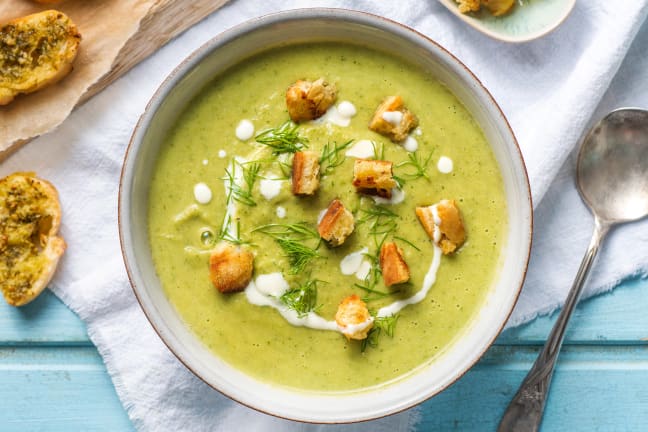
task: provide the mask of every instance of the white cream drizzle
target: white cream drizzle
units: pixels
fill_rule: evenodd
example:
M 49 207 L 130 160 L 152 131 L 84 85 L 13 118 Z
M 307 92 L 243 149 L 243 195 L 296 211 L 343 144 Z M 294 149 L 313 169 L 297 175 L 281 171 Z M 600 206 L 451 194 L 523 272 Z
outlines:
M 201 182 L 194 185 L 193 191 L 194 193 L 194 197 L 197 202 L 201 204 L 207 204 L 211 201 L 212 197 L 212 192 L 208 185 L 202 182 Z
M 236 128 L 235 133 L 236 137 L 241 141 L 246 141 L 250 139 L 254 134 L 255 129 L 253 124 L 249 119 L 244 119 L 239 122 Z
M 312 121 L 314 124 L 334 124 L 343 127 L 348 127 L 352 118 L 356 115 L 357 111 L 354 105 L 348 101 L 342 101 L 336 106 L 334 105 L 329 108 L 324 115 Z
M 340 270 L 343 275 L 355 275 L 360 280 L 364 280 L 368 274 L 371 268 L 371 263 L 365 259 L 366 255 L 369 251 L 369 250 L 366 246 L 360 250 L 346 255 L 340 262 Z
M 353 144 L 344 154 L 349 157 L 353 157 L 363 159 L 368 159 L 374 157 L 375 153 L 374 143 L 369 140 L 360 140 Z
M 261 291 L 254 281 L 250 282 L 245 290 L 246 297 L 249 303 L 259 306 L 268 306 L 277 310 L 288 323 L 295 326 L 300 326 L 323 330 L 340 331 L 336 322 L 327 320 L 314 312 L 310 312 L 300 317 L 297 312 L 289 308 L 278 299 L 285 290 L 282 293 L 280 288 L 288 285 L 283 277 L 279 272 L 278 276 L 272 276 L 275 274 L 265 275 L 269 278 L 260 282 L 265 286 L 264 291 L 281 292 L 281 294 L 276 295 L 269 295 Z M 278 283 L 276 287 L 267 287 L 271 283 Z M 260 280 L 258 276 L 257 282 Z
M 437 163 L 437 167 L 438 171 L 444 174 L 447 174 L 453 171 L 453 160 L 446 156 L 441 156 L 438 161 Z
M 399 126 L 401 122 L 403 117 L 403 113 L 399 111 L 386 111 L 382 113 L 382 118 L 386 121 L 395 126 Z
M 281 206 L 277 206 L 276 209 L 276 213 L 277 217 L 281 218 L 281 219 L 285 218 L 287 213 L 285 207 Z
M 222 159 L 226 157 L 227 156 L 227 152 L 224 150 L 222 149 L 218 151 L 218 157 Z
M 268 201 L 278 196 L 281 191 L 283 180 L 275 178 L 265 178 L 259 181 L 260 191 L 261 195 Z
M 403 202 L 405 198 L 405 192 L 397 187 L 392 189 L 392 193 L 391 198 L 386 198 L 378 196 L 372 196 L 375 203 L 380 204 L 394 205 Z
M 405 150 L 409 152 L 415 152 L 418 148 L 418 142 L 415 138 L 410 135 L 409 135 L 402 144 Z

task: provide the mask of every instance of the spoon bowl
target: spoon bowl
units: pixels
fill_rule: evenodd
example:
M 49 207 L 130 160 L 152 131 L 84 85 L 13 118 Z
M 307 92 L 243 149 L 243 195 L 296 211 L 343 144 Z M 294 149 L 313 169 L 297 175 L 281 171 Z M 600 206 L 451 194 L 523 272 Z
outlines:
M 621 222 L 636 220 L 648 214 L 648 111 L 637 109 L 622 109 L 611 112 L 594 127 L 586 137 L 580 150 L 577 167 L 578 179 L 577 184 L 582 197 L 594 214 L 605 220 Z
M 542 351 L 507 408 L 498 428 L 498 432 L 512 432 L 516 431 L 535 432 L 539 428 L 555 365 L 570 317 L 577 303 L 588 275 L 601 244 L 610 228 L 617 224 L 638 220 L 648 215 L 648 110 L 625 108 L 611 112 L 596 124 L 586 136 L 579 151 L 577 166 L 577 186 L 582 198 L 595 216 L 595 228 L 591 241 L 563 307 Z

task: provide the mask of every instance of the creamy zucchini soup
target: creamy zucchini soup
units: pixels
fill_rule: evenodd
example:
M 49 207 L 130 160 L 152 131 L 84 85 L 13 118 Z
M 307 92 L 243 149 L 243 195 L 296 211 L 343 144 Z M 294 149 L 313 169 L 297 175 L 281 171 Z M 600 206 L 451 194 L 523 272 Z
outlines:
M 507 222 L 503 186 L 497 163 L 477 123 L 451 92 L 430 75 L 398 59 L 366 48 L 334 44 L 311 44 L 276 49 L 246 61 L 214 79 L 179 117 L 160 153 L 150 191 L 149 224 L 152 257 L 167 297 L 197 337 L 227 363 L 264 381 L 283 386 L 318 391 L 356 390 L 392 381 L 429 362 L 454 342 L 476 315 L 497 272 Z

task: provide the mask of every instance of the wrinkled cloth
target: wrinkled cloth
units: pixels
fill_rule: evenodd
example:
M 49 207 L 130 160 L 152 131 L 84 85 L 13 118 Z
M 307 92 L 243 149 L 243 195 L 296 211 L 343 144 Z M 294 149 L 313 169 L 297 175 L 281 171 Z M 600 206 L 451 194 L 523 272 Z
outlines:
M 89 335 L 102 356 L 120 398 L 136 428 L 142 431 L 210 430 L 295 431 L 341 430 L 348 431 L 413 431 L 420 414 L 416 408 L 379 420 L 353 425 L 323 426 L 291 422 L 262 414 L 231 401 L 196 378 L 168 351 L 147 322 L 132 293 L 121 257 L 117 220 L 117 197 L 121 164 L 134 126 L 156 88 L 182 59 L 220 32 L 253 17 L 280 10 L 313 6 L 342 7 L 370 12 L 406 24 L 440 43 L 469 67 L 499 102 L 517 137 L 527 165 L 536 209 L 534 243 L 527 281 L 508 326 L 520 325 L 540 314 L 550 313 L 562 304 L 588 243 L 594 222 L 573 187 L 574 151 L 585 128 L 609 109 L 624 105 L 648 106 L 648 83 L 641 78 L 648 66 L 644 48 L 648 46 L 648 28 L 644 24 L 648 0 L 613 2 L 578 2 L 569 18 L 555 31 L 537 41 L 511 45 L 493 40 L 465 25 L 436 1 L 405 0 L 398 2 L 351 1 L 292 1 L 274 2 L 251 0 L 233 2 L 188 30 L 77 110 L 56 130 L 29 143 L 0 166 L 0 176 L 16 171 L 35 171 L 58 186 L 64 213 L 62 233 L 69 246 L 50 288 L 86 323 Z M 644 273 L 648 265 L 642 257 L 648 256 L 646 221 L 614 230 L 605 246 L 585 294 L 590 295 L 612 288 L 626 276 Z

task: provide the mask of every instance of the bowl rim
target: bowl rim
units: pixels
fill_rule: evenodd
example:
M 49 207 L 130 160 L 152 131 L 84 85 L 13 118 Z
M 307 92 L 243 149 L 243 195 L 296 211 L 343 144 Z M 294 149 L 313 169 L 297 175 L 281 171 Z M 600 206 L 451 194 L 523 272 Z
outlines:
M 341 424 L 371 421 L 399 413 L 418 405 L 442 392 L 462 378 L 483 356 L 503 330 L 518 301 L 527 275 L 533 237 L 533 204 L 527 168 L 518 141 L 508 120 L 490 92 L 473 72 L 453 54 L 437 42 L 412 27 L 385 17 L 362 11 L 340 8 L 313 7 L 292 9 L 261 15 L 247 20 L 218 33 L 188 55 L 165 78 L 154 92 L 137 122 L 134 128 L 125 152 L 120 175 L 118 195 L 118 221 L 120 249 L 130 285 L 136 299 L 147 320 L 159 338 L 171 353 L 194 375 L 213 389 L 232 400 L 256 411 L 287 420 L 316 424 Z M 144 134 L 148 124 L 163 101 L 184 76 L 219 47 L 262 27 L 270 26 L 277 23 L 299 21 L 313 19 L 344 20 L 376 27 L 383 31 L 393 34 L 396 30 L 413 35 L 434 46 L 465 72 L 484 94 L 506 128 L 516 153 L 514 158 L 520 162 L 518 167 L 523 178 L 522 190 L 528 202 L 528 226 L 522 226 L 523 233 L 528 233 L 528 244 L 525 245 L 526 255 L 523 259 L 524 264 L 516 290 L 509 309 L 502 317 L 501 322 L 488 341 L 467 367 L 457 373 L 435 392 L 419 398 L 408 405 L 391 410 L 387 409 L 379 415 L 349 420 L 313 420 L 282 415 L 233 396 L 225 389 L 218 387 L 205 378 L 177 351 L 158 326 L 152 311 L 148 310 L 135 283 L 136 263 L 130 263 L 128 257 L 128 236 L 125 232 L 128 219 L 124 213 L 124 207 L 129 207 L 125 182 L 129 175 L 127 171 L 128 162 L 137 146 L 136 140 L 139 134 Z

